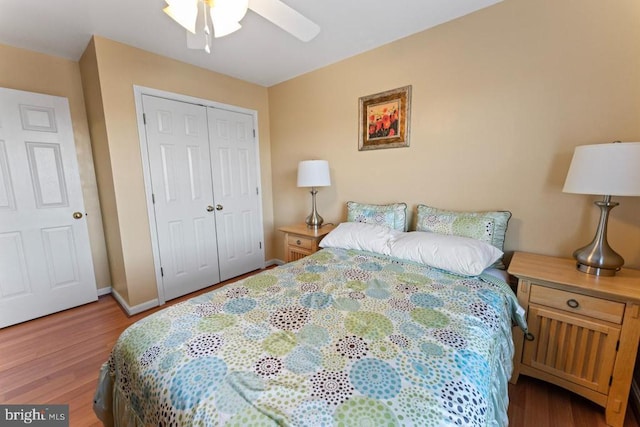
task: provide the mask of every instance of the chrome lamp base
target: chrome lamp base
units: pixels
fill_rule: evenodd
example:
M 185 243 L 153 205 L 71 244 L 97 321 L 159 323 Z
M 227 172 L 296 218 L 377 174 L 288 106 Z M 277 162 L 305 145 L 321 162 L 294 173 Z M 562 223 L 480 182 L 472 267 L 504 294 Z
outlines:
M 307 228 L 316 229 L 320 229 L 324 221 L 322 217 L 318 213 L 316 209 L 316 195 L 318 191 L 313 186 L 310 192 L 312 196 L 312 209 L 311 214 L 307 217 L 305 221 L 307 225 Z
M 585 273 L 600 276 L 613 276 L 620 270 L 624 263 L 624 259 L 610 247 L 607 241 L 607 227 L 609 211 L 620 204 L 616 202 L 611 202 L 611 196 L 604 196 L 603 201 L 598 201 L 594 203 L 601 208 L 601 213 L 599 222 L 595 237 L 590 244 L 575 251 L 573 255 L 577 262 L 577 269 Z
M 577 265 L 577 269 L 582 272 L 593 275 L 600 276 L 615 276 L 616 272 L 620 270 L 620 268 L 610 269 L 605 268 L 593 267 L 588 265 L 582 264 L 578 262 Z

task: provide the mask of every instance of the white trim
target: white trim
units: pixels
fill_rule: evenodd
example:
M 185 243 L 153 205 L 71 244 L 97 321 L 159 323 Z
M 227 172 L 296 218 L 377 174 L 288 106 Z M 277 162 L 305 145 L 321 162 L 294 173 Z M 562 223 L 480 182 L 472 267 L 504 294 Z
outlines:
M 272 259 L 265 262 L 265 268 L 275 265 L 278 266 L 284 265 L 285 263 L 285 262 L 279 259 Z
M 141 86 L 133 85 L 139 141 L 142 161 L 146 201 L 151 240 L 158 297 L 155 305 L 162 305 L 166 302 L 160 265 L 159 245 L 157 236 L 155 216 L 152 200 L 151 174 L 149 162 L 148 147 L 143 115 L 142 95 L 148 95 L 215 108 L 247 114 L 253 116 L 253 125 L 255 130 L 257 179 L 260 198 L 258 217 L 261 226 L 260 233 L 262 244 L 262 256 L 264 260 L 265 248 L 262 201 L 263 192 L 261 182 L 258 124 L 258 111 L 185 95 Z
M 164 289 L 162 285 L 162 276 L 160 268 L 160 263 L 159 248 L 156 230 L 155 213 L 151 202 L 152 198 L 151 174 L 149 163 L 148 149 L 146 139 L 146 133 L 143 115 L 142 95 L 148 93 L 146 88 L 134 85 L 134 93 L 139 140 L 142 160 L 143 174 L 148 219 L 149 223 L 155 274 L 158 299 L 159 304 L 165 304 Z
M 258 231 L 261 243 L 260 251 L 261 253 L 262 263 L 263 269 L 265 266 L 264 260 L 265 258 L 266 244 L 264 236 L 263 198 L 260 153 L 259 133 L 258 120 L 258 112 L 254 110 L 248 110 L 244 109 L 246 113 L 251 115 L 253 119 L 254 139 L 256 160 L 255 158 L 256 166 L 256 174 L 259 200 L 258 207 L 258 220 L 260 229 Z M 240 111 L 239 109 L 233 111 Z M 241 107 L 234 107 L 239 108 Z
M 112 293 L 112 288 L 109 286 L 105 287 L 99 288 L 97 290 L 97 294 L 98 296 L 102 296 L 107 295 Z
M 112 289 L 111 293 L 114 298 L 124 310 L 128 316 L 132 316 L 143 312 L 155 307 L 159 306 L 158 299 L 154 299 L 132 307 L 128 305 L 122 296 L 114 289 Z

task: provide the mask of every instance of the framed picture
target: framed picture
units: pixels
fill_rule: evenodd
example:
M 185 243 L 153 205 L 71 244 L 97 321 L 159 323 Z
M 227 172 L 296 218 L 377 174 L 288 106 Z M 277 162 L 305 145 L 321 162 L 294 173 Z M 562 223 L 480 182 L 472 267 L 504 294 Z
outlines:
M 388 148 L 409 147 L 409 133 L 411 102 L 411 85 L 359 98 L 359 151 Z

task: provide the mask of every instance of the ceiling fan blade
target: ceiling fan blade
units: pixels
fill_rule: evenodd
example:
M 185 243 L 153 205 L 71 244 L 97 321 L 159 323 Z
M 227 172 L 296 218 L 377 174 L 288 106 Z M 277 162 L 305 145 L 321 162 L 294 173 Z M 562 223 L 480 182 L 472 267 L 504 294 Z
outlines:
M 306 42 L 312 40 L 320 31 L 320 27 L 315 23 L 279 0 L 249 0 L 249 8 L 289 33 L 301 40 Z

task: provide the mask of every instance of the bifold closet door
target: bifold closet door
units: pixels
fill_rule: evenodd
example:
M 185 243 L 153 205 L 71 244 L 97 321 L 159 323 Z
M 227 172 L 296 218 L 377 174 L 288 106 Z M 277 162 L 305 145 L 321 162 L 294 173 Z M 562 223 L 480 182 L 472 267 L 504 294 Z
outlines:
M 0 327 L 4 327 L 97 300 L 97 293 L 87 224 L 69 106 L 66 98 L 9 89 L 0 88 Z
M 216 205 L 216 219 L 221 281 L 264 267 L 260 210 L 259 180 L 257 166 L 257 143 L 254 133 L 253 116 L 240 112 L 208 107 L 209 136 L 211 151 L 213 182 Z
M 143 95 L 142 100 L 146 121 L 145 125 L 152 186 L 156 228 L 165 298 L 169 300 L 209 286 L 220 281 L 210 154 L 206 107 L 147 95 Z

